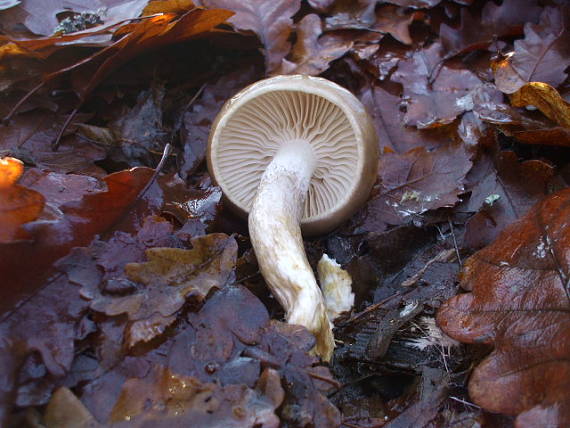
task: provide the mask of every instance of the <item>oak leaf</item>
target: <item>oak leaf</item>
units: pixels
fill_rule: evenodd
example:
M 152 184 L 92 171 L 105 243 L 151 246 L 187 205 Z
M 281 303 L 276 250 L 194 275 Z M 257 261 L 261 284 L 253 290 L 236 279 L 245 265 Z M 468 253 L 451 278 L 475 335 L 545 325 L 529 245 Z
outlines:
M 461 286 L 470 292 L 453 297 L 442 306 L 437 317 L 439 324 L 448 335 L 462 342 L 488 344 L 494 347 L 492 353 L 476 367 L 469 382 L 469 392 L 472 400 L 487 410 L 516 416 L 516 427 L 567 426 L 570 422 L 570 402 L 567 390 L 570 379 L 570 290 L 569 286 L 570 264 L 570 227 L 568 221 L 570 213 L 570 190 L 565 189 L 548 197 L 536 205 L 522 219 L 508 227 L 491 245 L 479 251 L 466 261 L 461 279 Z
M 323 35 L 321 19 L 317 14 L 309 14 L 298 23 L 296 28 L 297 40 L 292 50 L 290 60 L 284 59 L 277 74 L 296 74 L 317 75 L 328 69 L 329 63 L 341 57 L 350 50 L 353 44 L 352 40 L 346 40 L 339 35 L 328 33 Z
M 199 301 L 203 300 L 212 288 L 220 288 L 232 280 L 237 256 L 237 244 L 235 240 L 223 234 L 212 234 L 192 239 L 193 249 L 189 250 L 174 248 L 152 248 L 146 251 L 148 261 L 144 263 L 130 263 L 125 266 L 125 271 L 129 280 L 145 284 L 136 293 L 125 296 L 109 296 L 101 294 L 91 304 L 91 308 L 110 316 L 114 316 L 125 313 L 131 322 L 126 333 L 126 345 L 130 348 L 141 342 L 147 342 L 159 335 L 176 320 L 177 313 L 187 300 L 192 297 Z
M 555 87 L 561 84 L 567 77 L 566 69 L 570 64 L 570 7 L 566 6 L 552 7 L 545 7 L 541 15 L 539 24 L 527 23 L 524 28 L 525 38 L 514 42 L 514 52 L 512 56 L 500 61 L 494 65 L 495 81 L 498 89 L 509 94 L 515 92 L 527 82 L 543 82 Z
M 459 28 L 454 28 L 444 23 L 440 27 L 440 38 L 448 57 L 469 51 L 484 48 L 491 44 L 497 37 L 514 36 L 521 34 L 525 23 L 536 23 L 541 10 L 536 0 L 504 0 L 500 6 L 491 1 L 487 2 L 482 10 L 480 19 L 474 18 L 469 8 L 462 8 L 461 13 L 461 22 Z

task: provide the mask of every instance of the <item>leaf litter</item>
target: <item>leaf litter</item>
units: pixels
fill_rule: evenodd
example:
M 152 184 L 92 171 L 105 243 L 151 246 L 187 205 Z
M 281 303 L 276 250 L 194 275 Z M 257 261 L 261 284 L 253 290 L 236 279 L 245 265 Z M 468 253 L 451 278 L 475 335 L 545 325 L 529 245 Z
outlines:
M 413 427 L 472 425 L 502 427 L 564 426 L 569 423 L 564 346 L 570 334 L 565 327 L 568 297 L 565 263 L 569 128 L 568 89 L 568 7 L 562 0 L 488 1 L 308 1 L 144 0 L 75 3 L 25 0 L 0 7 L 2 113 L 6 118 L 0 145 L 0 276 L 2 280 L 0 362 L 5 377 L 0 388 L 0 424 L 8 426 L 167 426 Z M 356 93 L 373 118 L 382 154 L 378 179 L 368 203 L 349 222 L 329 235 L 304 241 L 313 269 L 326 252 L 352 277 L 354 308 L 335 321 L 338 344 L 332 364 L 324 365 L 310 353 L 315 339 L 303 328 L 281 322 L 283 313 L 262 282 L 244 223 L 228 211 L 219 188 L 212 185 L 204 164 L 209 127 L 224 102 L 240 89 L 264 76 L 295 72 L 327 77 Z

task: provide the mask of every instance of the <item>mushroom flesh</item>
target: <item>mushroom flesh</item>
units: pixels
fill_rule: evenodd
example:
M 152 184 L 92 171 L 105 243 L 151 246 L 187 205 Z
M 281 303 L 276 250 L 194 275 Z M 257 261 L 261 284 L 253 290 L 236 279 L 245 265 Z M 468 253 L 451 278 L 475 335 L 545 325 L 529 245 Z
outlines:
M 296 75 L 269 78 L 250 85 L 228 101 L 217 116 L 210 133 L 207 155 L 209 170 L 215 182 L 220 186 L 229 205 L 242 215 L 247 215 L 250 237 L 263 277 L 274 295 L 285 309 L 288 322 L 304 326 L 316 336 L 316 351 L 325 361 L 330 359 L 334 346 L 331 324 L 327 316 L 322 294 L 305 254 L 301 231 L 307 236 L 328 233 L 355 212 L 366 200 L 377 176 L 378 142 L 372 121 L 357 98 L 344 88 L 323 78 Z

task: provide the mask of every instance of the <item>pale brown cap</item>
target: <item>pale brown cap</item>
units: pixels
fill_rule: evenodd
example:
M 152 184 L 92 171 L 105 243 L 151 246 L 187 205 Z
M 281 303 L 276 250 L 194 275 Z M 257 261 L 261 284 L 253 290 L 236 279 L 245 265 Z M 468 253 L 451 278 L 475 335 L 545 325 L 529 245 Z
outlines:
M 336 84 L 323 78 L 299 75 L 279 76 L 259 81 L 247 87 L 227 101 L 214 122 L 210 133 L 207 154 L 208 168 L 213 179 L 221 188 L 230 206 L 243 216 L 248 214 L 263 172 L 281 145 L 286 141 L 305 140 L 311 144 L 317 159 L 316 167 L 311 179 L 301 224 L 302 232 L 309 235 L 318 235 L 332 230 L 348 218 L 365 202 L 376 179 L 378 160 L 378 139 L 371 119 L 358 99 L 347 90 Z

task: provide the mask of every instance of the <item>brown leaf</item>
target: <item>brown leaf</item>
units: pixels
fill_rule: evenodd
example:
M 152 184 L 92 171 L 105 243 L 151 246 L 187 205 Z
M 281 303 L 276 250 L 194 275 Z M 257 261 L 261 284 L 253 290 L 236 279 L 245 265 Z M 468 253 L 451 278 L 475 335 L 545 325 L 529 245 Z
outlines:
M 443 127 L 432 129 L 418 129 L 414 127 L 402 126 L 405 114 L 401 109 L 402 102 L 400 97 L 387 90 L 386 85 L 366 89 L 363 93 L 360 98 L 369 113 L 373 119 L 379 139 L 380 148 L 386 151 L 393 151 L 397 153 L 403 154 L 414 148 L 421 147 L 431 150 L 442 146 L 442 140 L 447 141 L 452 138 L 450 135 L 450 130 Z
M 140 168 L 111 174 L 105 178 L 106 191 L 78 196 L 76 200 L 66 203 L 59 207 L 58 217 L 49 221 L 29 223 L 26 228 L 34 242 L 19 242 L 0 245 L 0 271 L 12 286 L 0 288 L 1 301 L 0 312 L 13 308 L 13 305 L 36 292 L 38 287 L 53 273 L 53 262 L 67 254 L 72 247 L 89 244 L 96 234 L 105 232 L 121 218 L 137 198 L 152 176 L 153 170 L 145 168 Z M 28 269 L 30 260 L 34 260 L 34 269 Z
M 194 6 L 192 0 L 153 0 L 148 2 L 143 11 L 141 16 L 146 16 L 161 13 L 174 13 L 181 14 L 193 8 Z
M 17 184 L 16 183 L 22 174 L 24 169 L 23 163 L 15 158 L 5 157 L 7 158 L 0 158 L 0 245 L 20 239 L 24 239 L 29 237 L 27 233 L 19 227 L 23 224 L 35 220 L 39 216 L 43 209 L 45 203 L 45 199 L 42 194 Z
M 458 195 L 464 192 L 463 181 L 472 164 L 469 154 L 464 145 L 457 145 L 429 152 L 422 148 L 413 149 L 402 155 L 398 154 L 385 154 L 380 158 L 379 173 L 381 184 L 377 195 L 373 196 L 364 210 L 364 219 L 357 230 L 361 232 L 382 232 L 390 225 L 399 225 L 419 219 L 421 215 L 429 210 L 452 206 L 459 201 Z
M 101 168 L 95 166 L 94 162 L 103 159 L 107 153 L 104 149 L 81 139 L 71 130 L 63 137 L 58 152 L 53 152 L 52 144 L 59 132 L 64 121 L 61 116 L 45 110 L 36 110 L 16 115 L 8 125 L 0 127 L 0 153 L 6 153 L 32 164 L 57 172 L 67 173 L 71 172 L 87 174 L 104 177 L 105 173 Z M 80 152 L 81 156 L 76 155 Z
M 82 101 L 91 93 L 108 74 L 131 59 L 144 52 L 188 40 L 200 34 L 211 30 L 216 26 L 224 22 L 228 17 L 232 16 L 232 12 L 220 9 L 208 10 L 195 8 L 179 16 L 175 13 L 165 13 L 133 23 L 124 25 L 114 32 L 114 38 L 119 39 L 105 48 L 86 58 L 68 67 L 59 70 L 44 77 L 45 82 L 61 76 L 71 71 L 83 75 L 87 74 L 89 78 L 87 84 L 74 88 Z
M 375 2 L 369 2 L 371 3 L 361 4 L 362 9 L 355 8 L 354 4 L 348 4 L 346 9 L 338 5 L 330 16 L 325 19 L 325 31 L 338 30 L 362 30 L 369 31 L 374 33 L 389 34 L 397 40 L 404 44 L 408 45 L 412 44 L 412 40 L 409 30 L 410 25 L 416 20 L 420 20 L 423 15 L 419 12 L 411 12 L 403 8 L 391 5 L 383 5 L 376 9 L 373 7 Z
M 535 116 L 531 116 L 528 112 L 519 110 L 504 104 L 498 104 L 491 107 L 489 105 L 483 106 L 477 110 L 477 115 L 483 120 L 488 123 L 496 125 L 506 135 L 513 137 L 519 141 L 530 144 L 538 144 L 558 146 L 570 146 L 570 129 L 559 126 L 547 119 Z
M 570 190 L 566 189 L 550 196 L 537 205 L 519 221 L 506 229 L 493 244 L 476 253 L 465 263 L 461 284 L 469 293 L 458 295 L 443 305 L 438 314 L 438 322 L 447 334 L 459 340 L 470 343 L 493 344 L 494 350 L 474 371 L 469 382 L 470 398 L 489 411 L 517 415 L 516 423 L 518 427 L 552 426 L 567 426 L 570 422 L 570 403 L 567 392 L 570 376 L 570 366 L 568 362 L 570 355 L 570 289 L 568 285 L 570 259 L 567 250 L 570 246 L 570 230 L 567 219 L 570 214 Z
M 459 115 L 474 108 L 473 97 L 482 91 L 490 92 L 490 98 L 496 90 L 482 83 L 480 79 L 472 72 L 466 69 L 451 68 L 444 65 L 438 69 L 443 54 L 442 45 L 435 43 L 428 48 L 415 52 L 411 58 L 399 62 L 397 71 L 393 73 L 392 80 L 401 83 L 403 87 L 403 94 L 408 103 L 405 121 L 407 125 L 423 128 L 435 127 L 451 123 Z M 436 76 L 435 81 L 431 84 L 432 76 Z
M 511 97 L 511 102 L 514 107 L 525 107 L 529 105 L 537 107 L 544 115 L 561 126 L 566 128 L 570 128 L 570 104 L 564 100 L 556 90 L 550 85 L 540 82 L 531 82 L 524 85 L 516 92 Z
M 280 68 L 275 72 L 278 74 L 296 74 L 317 75 L 328 69 L 329 63 L 343 56 L 352 47 L 353 42 L 349 40 L 345 40 L 340 36 L 333 34 L 328 34 L 322 35 L 322 24 L 318 15 L 314 14 L 307 15 L 298 23 L 296 28 L 297 40 L 292 50 L 290 60 L 284 58 Z
M 274 428 L 279 427 L 279 420 L 274 412 L 281 403 L 283 393 L 279 391 L 279 376 L 271 369 L 267 369 L 262 376 L 263 380 L 254 391 L 244 385 L 231 385 L 223 387 L 212 383 L 202 383 L 196 378 L 178 375 L 163 367 L 157 366 L 143 379 L 130 379 L 126 381 L 111 414 L 109 422 L 116 426 L 149 426 L 158 427 L 187 426 L 252 427 L 259 426 Z
M 200 0 L 205 7 L 226 9 L 236 13 L 228 21 L 238 30 L 253 31 L 259 38 L 262 43 L 265 57 L 266 73 L 271 74 L 275 72 L 281 64 L 282 59 L 289 53 L 291 46 L 288 40 L 293 24 L 292 16 L 296 14 L 300 7 L 300 0 L 252 0 L 245 2 L 241 0 Z
M 113 316 L 126 313 L 131 323 L 127 330 L 126 345 L 130 348 L 141 342 L 146 342 L 163 333 L 166 328 L 175 321 L 177 313 L 188 298 L 192 297 L 199 301 L 203 300 L 212 288 L 221 288 L 232 279 L 237 257 L 237 242 L 223 234 L 211 234 L 191 240 L 194 249 L 188 250 L 173 248 L 153 248 L 146 251 L 149 261 L 144 263 L 130 263 L 125 266 L 125 272 L 130 280 L 146 285 L 136 293 L 121 297 L 99 296 L 91 304 L 92 309 Z
M 478 212 L 466 222 L 465 242 L 468 247 L 476 249 L 480 248 L 491 243 L 505 227 L 522 217 L 536 203 L 546 195 L 555 171 L 552 165 L 544 161 L 535 159 L 520 162 L 515 152 L 505 151 L 497 154 L 494 158 L 486 155 L 482 156 L 476 163 L 468 178 L 473 185 L 469 202 L 462 208 L 467 211 Z
M 491 1 L 487 2 L 483 8 L 480 19 L 475 18 L 468 8 L 462 8 L 461 13 L 461 25 L 456 29 L 444 23 L 440 27 L 440 38 L 448 57 L 472 50 L 484 48 L 490 44 L 498 37 L 521 35 L 524 23 L 537 23 L 541 10 L 536 0 L 504 0 L 500 6 Z
M 496 84 L 498 89 L 509 94 L 515 92 L 527 82 L 543 82 L 555 87 L 561 84 L 566 78 L 567 74 L 565 70 L 570 64 L 570 7 L 562 6 L 558 8 L 552 7 L 546 7 L 541 15 L 539 24 L 527 23 L 524 28 L 525 38 L 514 42 L 515 49 L 512 56 L 500 62 L 494 66 Z

